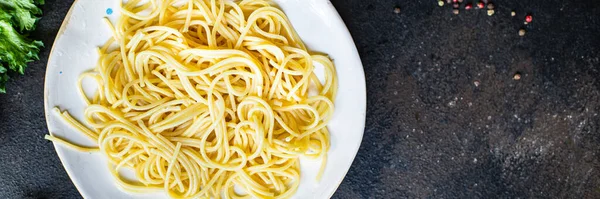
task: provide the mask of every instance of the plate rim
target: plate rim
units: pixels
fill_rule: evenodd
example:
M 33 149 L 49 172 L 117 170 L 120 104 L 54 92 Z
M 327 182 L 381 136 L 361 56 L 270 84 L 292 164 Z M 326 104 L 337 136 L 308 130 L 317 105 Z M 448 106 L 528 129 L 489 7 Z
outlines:
M 64 18 L 63 19 L 52 44 L 51 50 L 50 50 L 46 64 L 46 69 L 44 77 L 44 112 L 46 127 L 48 131 L 48 135 L 54 135 L 50 130 L 50 123 L 49 118 L 51 113 L 48 112 L 49 108 L 48 97 L 49 89 L 48 91 L 49 71 L 49 67 L 53 56 L 52 56 L 59 39 L 63 34 L 70 19 L 73 12 L 75 6 L 80 0 L 74 0 Z M 54 142 L 51 142 L 64 170 L 67 174 L 72 183 L 75 187 L 81 196 L 85 198 L 80 183 L 76 182 L 75 178 L 74 178 L 71 170 L 67 169 L 66 162 L 64 158 L 62 153 L 58 151 L 58 143 Z
M 336 180 L 334 188 L 329 194 L 328 198 L 331 198 L 335 193 L 347 175 L 355 160 L 363 141 L 366 122 L 367 96 L 366 78 L 362 61 L 355 42 L 343 19 L 337 10 L 329 0 L 311 0 L 314 1 L 324 1 L 326 4 L 325 8 L 331 12 L 334 19 L 341 27 L 340 31 L 347 43 L 352 44 L 353 48 L 351 50 L 354 55 L 352 56 L 360 67 L 358 67 L 359 76 L 361 77 L 360 81 L 362 86 L 360 90 L 359 89 L 361 99 L 357 100 L 364 102 L 364 104 L 360 104 L 362 107 L 358 114 L 362 115 L 362 122 L 358 125 L 362 131 L 362 132 L 357 140 L 356 148 L 352 150 L 353 154 L 348 168 L 344 171 L 344 175 L 340 178 Z M 48 99 L 49 89 L 48 91 L 49 71 L 49 67 L 53 57 L 53 53 L 59 40 L 63 35 L 66 29 L 67 25 L 71 18 L 73 11 L 79 0 L 74 0 L 64 18 L 52 44 L 51 50 L 48 55 L 48 59 L 46 63 L 46 69 L 44 77 L 44 113 L 46 125 L 49 135 L 54 134 L 49 130 L 50 126 L 49 118 L 52 113 L 49 107 Z M 64 158 L 64 154 L 58 150 L 59 143 L 52 142 L 55 151 L 64 169 L 72 183 L 82 197 L 88 196 L 76 178 L 74 178 L 71 170 L 67 169 L 66 162 Z

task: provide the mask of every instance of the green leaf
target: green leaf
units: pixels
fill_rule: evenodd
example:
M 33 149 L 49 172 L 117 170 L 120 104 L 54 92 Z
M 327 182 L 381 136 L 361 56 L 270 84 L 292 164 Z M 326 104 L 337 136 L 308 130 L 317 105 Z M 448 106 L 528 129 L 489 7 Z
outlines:
M 29 31 L 33 30 L 38 19 L 37 15 L 42 15 L 42 10 L 35 4 L 33 0 L 0 0 L 0 9 L 2 14 L 7 16 L 0 16 L 3 18 L 8 18 L 11 23 L 17 27 L 21 31 Z
M 5 88 L 7 80 L 8 82 L 9 76 L 5 73 L 1 74 L 0 75 L 0 93 L 6 93 L 6 89 Z
M 7 63 L 10 69 L 18 72 L 23 74 L 27 63 L 39 59 L 38 55 L 41 47 L 43 46 L 41 42 L 37 41 L 33 41 L 18 33 L 10 24 L 5 21 L 0 21 L 0 60 Z
M 42 10 L 37 6 L 44 4 L 44 0 L 0 0 L 0 93 L 6 93 L 5 85 L 9 78 L 8 74 L 8 69 L 23 74 L 28 63 L 39 59 L 40 48 L 44 46 L 41 41 L 35 41 L 27 38 L 27 32 L 32 31 L 35 27 L 40 15 L 42 14 Z

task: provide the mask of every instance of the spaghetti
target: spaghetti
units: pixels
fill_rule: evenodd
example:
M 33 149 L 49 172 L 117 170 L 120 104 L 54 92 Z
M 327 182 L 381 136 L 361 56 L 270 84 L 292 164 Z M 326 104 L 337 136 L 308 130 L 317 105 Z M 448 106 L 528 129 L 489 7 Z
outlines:
M 108 21 L 113 37 L 98 51 L 100 55 L 96 68 L 81 75 L 79 82 L 79 91 L 88 106 L 85 110 L 84 125 L 65 112 L 59 115 L 68 123 L 98 144 L 97 148 L 81 147 L 51 135 L 45 138 L 85 152 L 100 151 L 109 159 L 109 168 L 120 186 L 130 192 L 144 192 L 151 190 L 164 190 L 173 198 L 289 198 L 297 191 L 300 179 L 299 157 L 321 158 L 323 171 L 329 147 L 328 123 L 332 117 L 337 86 L 335 69 L 331 60 L 325 56 L 309 52 L 290 24 L 283 12 L 266 0 L 246 0 L 235 2 L 224 0 L 127 0 L 121 4 L 122 15 L 114 26 Z M 83 91 L 81 84 L 84 78 L 93 79 L 99 87 L 91 99 Z M 137 183 L 124 179 L 119 172 L 123 167 L 135 170 Z M 319 80 L 315 74 L 315 62 L 325 68 L 324 81 Z M 244 193 L 235 192 L 234 187 L 243 189 Z

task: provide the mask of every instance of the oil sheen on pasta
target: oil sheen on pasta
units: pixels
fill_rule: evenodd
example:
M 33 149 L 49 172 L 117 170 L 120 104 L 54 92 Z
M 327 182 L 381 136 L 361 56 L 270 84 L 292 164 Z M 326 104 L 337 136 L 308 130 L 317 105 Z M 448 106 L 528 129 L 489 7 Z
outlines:
M 100 58 L 94 69 L 81 75 L 79 82 L 79 91 L 87 106 L 82 124 L 65 112 L 60 114 L 63 119 L 98 144 L 96 148 L 82 147 L 53 136 L 45 137 L 81 151 L 98 151 L 109 159 L 108 167 L 123 189 L 134 192 L 146 192 L 150 190 L 164 190 L 171 198 L 289 198 L 296 192 L 300 181 L 299 156 L 322 159 L 321 174 L 324 169 L 329 143 L 328 123 L 332 116 L 337 86 L 335 69 L 330 59 L 326 56 L 310 52 L 295 32 L 284 13 L 269 1 L 259 0 L 230 1 L 225 0 L 128 0 L 121 4 L 121 16 L 114 25 L 106 19 L 114 35 L 99 51 Z M 84 94 L 81 84 L 84 78 L 95 80 L 98 86 L 96 95 L 89 97 Z M 118 172 L 125 168 L 134 169 L 137 181 L 125 180 Z M 325 68 L 324 80 L 319 80 L 314 72 L 317 63 Z M 234 191 L 234 186 L 244 192 Z

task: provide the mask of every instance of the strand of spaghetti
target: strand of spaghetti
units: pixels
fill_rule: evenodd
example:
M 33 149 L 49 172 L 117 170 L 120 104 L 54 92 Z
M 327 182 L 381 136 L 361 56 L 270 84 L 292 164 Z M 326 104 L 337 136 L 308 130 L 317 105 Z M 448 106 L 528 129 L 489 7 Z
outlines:
M 90 147 L 86 147 L 77 145 L 58 137 L 50 135 L 46 135 L 45 134 L 44 139 L 62 144 L 75 149 L 82 152 L 90 152 L 88 153 L 94 152 L 98 152 L 99 150 L 99 148 Z
M 61 118 L 69 124 L 76 128 L 79 131 L 83 133 L 91 139 L 94 140 L 98 140 L 98 134 L 92 131 L 80 123 L 70 116 L 71 115 L 67 112 L 66 111 L 61 113 L 60 109 L 56 108 L 53 109 L 53 110 L 60 115 Z

